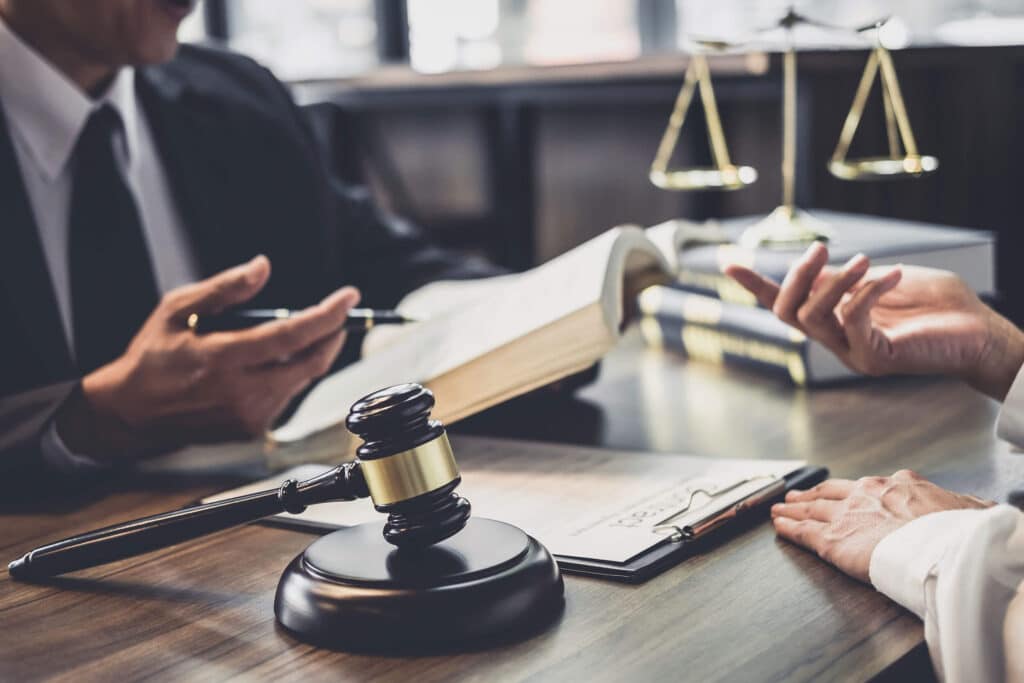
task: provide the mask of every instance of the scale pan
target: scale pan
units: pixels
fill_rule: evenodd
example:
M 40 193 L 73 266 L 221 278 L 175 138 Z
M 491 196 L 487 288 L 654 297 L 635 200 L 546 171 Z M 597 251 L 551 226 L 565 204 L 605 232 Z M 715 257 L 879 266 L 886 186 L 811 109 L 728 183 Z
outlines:
M 872 157 L 856 159 L 832 160 L 827 167 L 832 175 L 843 180 L 868 180 L 901 177 L 920 177 L 931 173 L 937 170 L 939 163 L 936 157 L 924 155 L 908 155 L 902 158 L 882 157 Z
M 749 166 L 726 165 L 720 168 L 714 167 L 685 169 L 681 170 L 661 171 L 652 170 L 649 175 L 650 180 L 656 187 L 666 190 L 684 191 L 705 189 L 728 190 L 734 190 L 743 188 L 755 182 L 758 176 L 756 169 Z

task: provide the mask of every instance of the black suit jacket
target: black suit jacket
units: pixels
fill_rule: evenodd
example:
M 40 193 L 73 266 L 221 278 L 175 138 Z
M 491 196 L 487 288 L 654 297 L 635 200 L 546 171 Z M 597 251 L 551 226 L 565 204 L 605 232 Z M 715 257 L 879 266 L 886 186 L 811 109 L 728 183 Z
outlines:
M 344 186 L 331 176 L 323 153 L 285 88 L 266 69 L 239 55 L 184 45 L 173 62 L 137 70 L 137 93 L 154 134 L 175 202 L 186 226 L 204 277 L 264 253 L 272 260 L 272 277 L 252 305 L 303 308 L 345 283 L 360 287 L 366 307 L 390 307 L 411 290 L 433 280 L 479 277 L 498 273 L 492 265 L 431 246 L 411 226 L 379 213 L 364 189 Z M 7 127 L 0 112 L 0 315 L 3 329 L 0 359 L 0 471 L 38 464 L 37 443 L 40 429 L 75 386 L 79 377 L 68 350 L 40 241 Z M 350 360 L 358 353 L 353 344 L 342 355 Z

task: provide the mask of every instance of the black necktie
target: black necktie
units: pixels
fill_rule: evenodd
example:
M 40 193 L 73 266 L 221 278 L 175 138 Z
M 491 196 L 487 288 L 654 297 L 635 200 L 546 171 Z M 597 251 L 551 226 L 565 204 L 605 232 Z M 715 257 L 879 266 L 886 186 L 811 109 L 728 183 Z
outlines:
M 73 188 L 70 205 L 68 251 L 75 353 L 78 369 L 85 374 L 119 356 L 155 306 L 158 294 L 137 206 L 116 161 L 114 153 L 114 135 L 123 129 L 120 117 L 109 104 L 92 113 L 78 140 L 74 153 Z

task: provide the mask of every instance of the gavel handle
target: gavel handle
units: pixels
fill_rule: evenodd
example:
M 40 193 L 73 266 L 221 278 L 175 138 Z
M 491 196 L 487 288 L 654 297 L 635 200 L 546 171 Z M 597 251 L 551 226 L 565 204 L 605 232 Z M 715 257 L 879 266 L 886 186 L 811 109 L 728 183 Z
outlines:
M 57 575 L 126 558 L 257 520 L 281 512 L 300 513 L 310 504 L 335 500 L 355 500 L 369 495 L 359 463 L 346 463 L 306 482 L 286 481 L 278 488 L 147 517 L 93 531 L 37 548 L 9 564 L 8 569 L 11 576 L 17 579 L 34 579 Z

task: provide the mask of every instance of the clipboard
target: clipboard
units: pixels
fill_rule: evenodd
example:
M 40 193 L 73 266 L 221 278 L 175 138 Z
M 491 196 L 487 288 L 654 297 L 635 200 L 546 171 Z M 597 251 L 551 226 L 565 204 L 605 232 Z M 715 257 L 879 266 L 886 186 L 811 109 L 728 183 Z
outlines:
M 474 515 L 499 519 L 517 525 L 546 544 L 565 573 L 638 584 L 747 527 L 764 520 L 764 510 L 791 489 L 811 486 L 827 477 L 827 470 L 792 461 L 748 460 L 606 449 L 459 435 L 456 443 L 464 479 L 460 489 L 474 505 Z M 297 515 L 283 513 L 261 520 L 265 524 L 322 533 L 346 526 L 383 520 L 370 504 L 338 502 L 316 505 Z M 326 465 L 305 465 L 265 480 L 203 500 L 208 501 L 274 487 L 285 478 L 305 479 L 326 470 Z
M 620 563 L 554 554 L 560 568 L 565 573 L 637 584 L 645 582 L 691 556 L 707 550 L 715 544 L 761 521 L 762 513 L 773 504 L 783 499 L 788 490 L 808 488 L 826 479 L 829 473 L 826 467 L 805 466 L 790 473 L 776 483 L 703 522 L 700 528 L 676 528 L 675 534 L 667 534 L 664 541 L 626 562 Z

